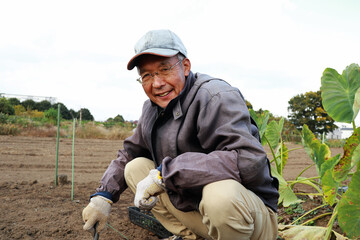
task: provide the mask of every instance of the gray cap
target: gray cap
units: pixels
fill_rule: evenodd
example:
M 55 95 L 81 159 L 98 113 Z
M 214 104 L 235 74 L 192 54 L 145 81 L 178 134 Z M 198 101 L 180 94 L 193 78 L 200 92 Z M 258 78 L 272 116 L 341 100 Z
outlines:
M 136 43 L 135 48 L 135 55 L 129 62 L 127 66 L 127 70 L 132 70 L 137 64 L 138 57 L 142 55 L 147 54 L 155 55 L 165 57 L 170 57 L 174 56 L 180 52 L 187 58 L 187 51 L 180 38 L 176 34 L 169 30 L 153 30 L 148 32 Z

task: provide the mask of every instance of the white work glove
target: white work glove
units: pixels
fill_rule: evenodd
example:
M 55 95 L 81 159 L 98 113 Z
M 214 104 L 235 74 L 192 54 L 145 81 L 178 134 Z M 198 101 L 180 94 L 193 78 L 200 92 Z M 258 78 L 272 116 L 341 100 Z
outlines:
M 110 200 L 104 197 L 100 196 L 95 196 L 90 199 L 90 202 L 87 207 L 83 209 L 82 216 L 83 220 L 85 223 L 83 227 L 84 230 L 91 230 L 93 229 L 95 224 L 98 223 L 98 225 L 95 232 L 99 232 L 104 229 L 111 210 L 111 204 L 114 203 Z
M 147 210 L 151 210 L 155 205 L 158 200 L 159 199 L 155 196 L 165 191 L 165 189 L 160 172 L 160 171 L 156 169 L 152 169 L 151 171 L 150 169 L 149 175 L 137 184 L 136 192 L 134 202 L 135 206 L 141 209 Z

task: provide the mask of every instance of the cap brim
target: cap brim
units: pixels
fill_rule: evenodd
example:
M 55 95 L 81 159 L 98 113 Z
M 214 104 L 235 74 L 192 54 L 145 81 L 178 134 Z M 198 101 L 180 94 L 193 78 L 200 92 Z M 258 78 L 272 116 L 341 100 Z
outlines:
M 167 49 L 155 48 L 151 48 L 153 49 L 148 49 L 134 56 L 128 63 L 127 68 L 128 70 L 132 70 L 137 64 L 137 61 L 139 57 L 146 54 L 159 56 L 166 57 L 170 57 L 174 56 L 180 52 L 177 50 Z

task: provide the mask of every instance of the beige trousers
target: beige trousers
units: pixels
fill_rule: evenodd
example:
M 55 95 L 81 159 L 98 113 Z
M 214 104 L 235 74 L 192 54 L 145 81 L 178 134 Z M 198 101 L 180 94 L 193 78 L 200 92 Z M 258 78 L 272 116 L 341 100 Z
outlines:
M 183 212 L 176 209 L 171 203 L 167 194 L 165 193 L 159 195 L 159 201 L 152 210 L 153 214 L 160 223 L 169 231 L 176 235 L 181 236 L 185 239 L 202 239 L 235 240 L 239 239 L 262 240 L 272 240 L 277 238 L 277 215 L 270 209 L 252 192 L 243 187 L 241 184 L 233 180 L 223 180 L 206 185 L 203 189 L 203 195 L 199 207 L 199 211 Z M 127 164 L 125 168 L 125 177 L 127 184 L 135 194 L 137 183 L 146 177 L 151 169 L 155 167 L 153 161 L 146 158 L 137 158 Z

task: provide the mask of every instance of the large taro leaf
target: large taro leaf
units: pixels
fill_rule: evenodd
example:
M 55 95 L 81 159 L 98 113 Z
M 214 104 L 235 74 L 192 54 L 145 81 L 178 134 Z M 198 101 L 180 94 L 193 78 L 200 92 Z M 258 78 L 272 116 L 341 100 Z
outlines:
M 303 201 L 297 197 L 288 184 L 284 178 L 271 166 L 271 174 L 279 180 L 279 197 L 278 204 L 282 203 L 283 206 L 286 207 L 290 206 L 292 204 L 300 203 Z
M 340 158 L 340 153 L 324 162 L 321 167 L 321 174 L 320 172 L 321 178 L 321 185 L 322 187 L 325 200 L 331 206 L 336 203 L 336 199 L 337 191 L 339 186 L 339 182 L 335 181 L 332 175 L 333 169 L 335 165 L 339 162 Z
M 302 131 L 301 136 L 302 134 L 302 142 L 305 149 L 305 150 L 313 161 L 315 163 L 317 171 L 320 177 L 322 177 L 321 174 L 321 167 L 323 163 L 331 157 L 331 152 L 329 148 L 326 144 L 321 143 L 315 136 L 308 127 L 307 125 L 304 125 Z
M 338 163 L 334 168 L 333 172 L 333 176 L 336 181 L 344 181 L 347 177 L 348 174 L 353 167 L 359 162 L 360 158 L 360 145 L 359 147 L 360 139 L 360 128 L 357 128 L 354 132 L 351 137 L 348 138 L 344 146 L 344 153 L 342 157 Z
M 281 147 L 278 148 L 276 154 L 276 165 L 278 173 L 280 173 L 282 176 L 283 170 L 284 168 L 287 163 L 288 157 L 288 149 L 284 142 L 282 142 Z
M 344 122 L 351 123 L 356 117 L 358 113 L 360 105 L 360 89 L 359 91 L 360 83 L 360 68 L 358 64 L 352 64 L 347 66 L 341 76 L 336 70 L 329 68 L 325 69 L 321 78 L 321 94 L 323 106 L 326 111 L 335 121 L 340 122 Z
M 347 190 L 341 199 L 339 203 L 338 214 L 338 218 L 339 224 L 342 230 L 351 238 L 356 239 L 360 239 L 360 164 L 358 164 L 358 169 L 352 177 L 352 179 Z
M 281 137 L 281 133 L 283 128 L 284 120 L 282 117 L 278 123 L 274 120 L 269 123 L 267 127 L 265 132 L 265 136 L 268 141 L 270 147 L 274 150 L 279 146 Z
M 278 233 L 281 238 L 285 240 L 307 240 L 324 239 L 327 230 L 328 229 L 324 227 L 310 226 L 305 226 L 285 225 L 279 224 L 278 230 L 279 229 Z M 332 230 L 331 237 L 331 239 L 342 240 L 348 240 L 350 239 Z
M 267 127 L 268 121 L 270 114 L 269 116 L 269 111 L 266 110 L 258 116 L 254 110 L 253 109 L 249 109 L 250 114 L 252 118 L 253 118 L 257 125 L 258 126 L 260 138 L 262 142 L 262 145 L 264 145 L 267 143 L 263 140 L 263 136 Z

